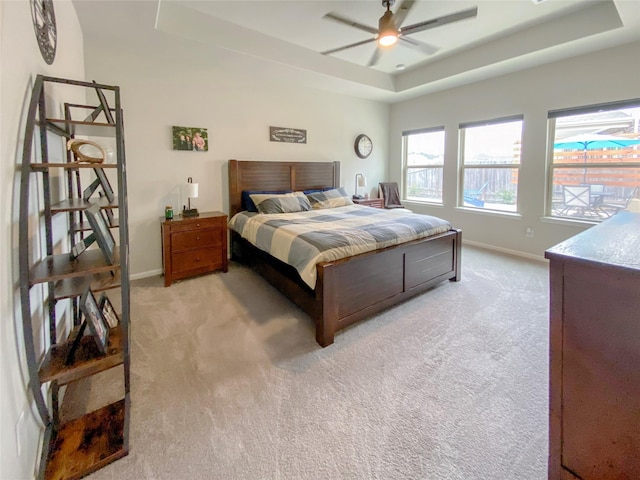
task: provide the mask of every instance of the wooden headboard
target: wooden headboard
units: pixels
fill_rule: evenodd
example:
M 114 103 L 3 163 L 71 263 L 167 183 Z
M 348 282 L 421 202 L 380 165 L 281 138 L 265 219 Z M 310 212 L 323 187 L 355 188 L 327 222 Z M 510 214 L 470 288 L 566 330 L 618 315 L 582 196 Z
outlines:
M 241 210 L 243 190 L 288 191 L 299 191 L 331 187 L 336 188 L 340 186 L 340 165 L 338 161 L 332 162 L 285 162 L 229 160 L 229 198 L 230 218 Z

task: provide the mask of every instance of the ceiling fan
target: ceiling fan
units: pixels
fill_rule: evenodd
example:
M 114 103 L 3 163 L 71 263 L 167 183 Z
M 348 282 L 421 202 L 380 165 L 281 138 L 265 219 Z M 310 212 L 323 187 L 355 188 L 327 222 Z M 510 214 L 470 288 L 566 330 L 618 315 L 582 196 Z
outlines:
M 372 67 L 377 63 L 384 48 L 392 46 L 397 42 L 405 46 L 416 49 L 428 55 L 435 53 L 440 48 L 406 36 L 408 35 L 477 16 L 477 7 L 472 8 L 403 27 L 402 24 L 415 3 L 415 0 L 403 0 L 394 15 L 390 8 L 396 0 L 382 0 L 382 4 L 387 10 L 379 20 L 379 24 L 377 29 L 331 12 L 326 14 L 323 18 L 347 25 L 369 33 L 375 35 L 375 37 L 322 52 L 321 53 L 327 55 L 376 41 L 378 45 L 367 65 Z

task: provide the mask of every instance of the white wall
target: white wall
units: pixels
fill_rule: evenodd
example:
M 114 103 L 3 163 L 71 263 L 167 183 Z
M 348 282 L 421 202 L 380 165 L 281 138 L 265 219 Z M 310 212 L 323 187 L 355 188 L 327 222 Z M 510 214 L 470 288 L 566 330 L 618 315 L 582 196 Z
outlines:
M 191 203 L 201 211 L 221 210 L 228 214 L 228 196 L 227 163 L 229 159 L 281 161 L 341 161 L 341 184 L 352 194 L 355 188 L 355 173 L 367 175 L 370 193 L 374 192 L 379 181 L 385 180 L 387 172 L 389 105 L 303 88 L 285 81 L 281 84 L 265 81 L 257 75 L 251 77 L 234 75 L 214 64 L 203 69 L 193 58 L 181 58 L 173 52 L 147 52 L 144 56 L 100 43 L 87 42 L 86 51 L 87 78 L 120 86 L 124 111 L 127 164 L 131 271 L 133 277 L 161 273 L 161 252 L 160 221 L 165 205 L 172 205 L 176 213 L 187 201 L 180 196 L 180 186 L 190 177 L 199 184 L 199 198 Z M 172 151 L 171 125 L 208 128 L 209 152 Z M 268 140 L 269 126 L 307 129 L 307 144 L 274 143 Z M 363 161 L 355 155 L 353 147 L 355 136 L 366 132 L 374 141 L 374 153 Z
M 400 182 L 402 178 L 401 139 L 403 130 L 445 125 L 446 134 L 444 206 L 438 207 L 415 203 L 408 204 L 414 211 L 444 217 L 463 230 L 463 239 L 499 248 L 541 257 L 546 249 L 591 226 L 584 224 L 543 221 L 544 211 L 547 139 L 547 112 L 551 110 L 640 97 L 640 70 L 638 63 L 640 44 L 634 43 L 519 72 L 418 98 L 393 105 L 391 109 L 389 171 L 391 179 Z M 457 175 L 458 123 L 489 119 L 524 113 L 524 132 L 519 194 L 521 217 L 479 213 L 455 207 L 457 196 Z M 525 231 L 528 226 L 534 228 L 534 238 L 526 238 Z
M 56 0 L 54 4 L 58 28 L 58 45 L 56 58 L 52 66 L 46 65 L 39 52 L 32 25 L 30 3 L 26 1 L 0 1 L 0 205 L 0 252 L 0 349 L 2 359 L 0 366 L 0 437 L 0 478 L 4 480 L 29 479 L 34 477 L 41 446 L 42 427 L 31 397 L 28 393 L 28 378 L 24 351 L 18 291 L 18 229 L 19 165 L 21 161 L 25 112 L 34 79 L 37 73 L 84 80 L 83 39 L 75 9 L 69 0 Z M 72 101 L 84 101 L 84 94 L 80 97 L 64 97 Z M 48 99 L 55 103 L 58 90 Z M 39 241 L 34 238 L 34 249 L 38 248 Z M 16 427 L 22 413 L 23 421 Z

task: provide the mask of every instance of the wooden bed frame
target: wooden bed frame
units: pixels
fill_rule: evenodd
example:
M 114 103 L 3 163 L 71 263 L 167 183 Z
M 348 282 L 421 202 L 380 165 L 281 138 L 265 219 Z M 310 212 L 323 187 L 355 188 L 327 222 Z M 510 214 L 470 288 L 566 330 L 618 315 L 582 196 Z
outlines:
M 231 250 L 233 258 L 249 265 L 314 319 L 316 327 L 316 340 L 323 348 L 333 343 L 336 331 L 420 293 L 445 280 L 459 281 L 461 277 L 461 230 L 454 229 L 442 234 L 317 265 L 317 278 L 315 290 L 311 290 L 300 278 L 294 269 L 255 247 L 232 231 L 231 236 Z M 270 162 L 229 160 L 229 196 L 230 218 L 242 209 L 242 190 L 284 191 L 297 191 L 340 186 L 339 162 Z

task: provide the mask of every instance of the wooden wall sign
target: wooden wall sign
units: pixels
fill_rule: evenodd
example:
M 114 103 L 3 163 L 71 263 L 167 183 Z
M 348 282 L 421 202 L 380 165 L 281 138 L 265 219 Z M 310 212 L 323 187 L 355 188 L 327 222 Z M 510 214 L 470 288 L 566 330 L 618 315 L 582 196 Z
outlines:
M 278 127 L 269 127 L 269 135 L 270 141 L 275 142 L 298 143 L 307 143 L 307 131 L 303 129 L 298 129 Z

